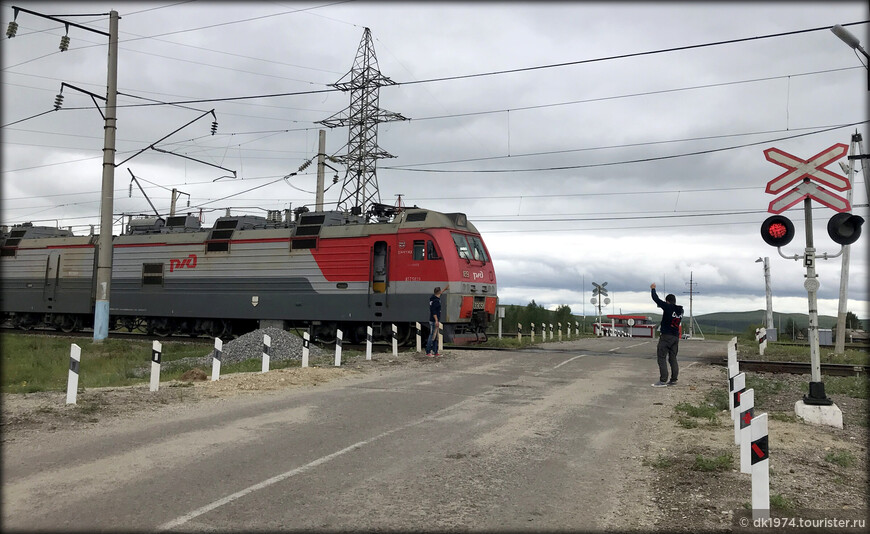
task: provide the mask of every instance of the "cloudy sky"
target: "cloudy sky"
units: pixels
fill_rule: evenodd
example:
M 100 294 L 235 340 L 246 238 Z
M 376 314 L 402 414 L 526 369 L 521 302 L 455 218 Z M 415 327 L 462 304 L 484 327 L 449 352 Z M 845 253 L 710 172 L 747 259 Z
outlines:
M 868 151 L 867 62 L 828 29 L 840 23 L 868 46 L 868 2 L 520 3 L 324 2 L 1 2 L 4 28 L 13 17 L 13 5 L 108 32 L 108 10 L 120 12 L 117 163 L 146 150 L 116 168 L 114 213 L 151 214 L 146 198 L 130 181 L 133 173 L 161 213 L 168 213 L 171 187 L 184 192 L 178 207 L 204 215 L 207 226 L 226 211 L 264 215 L 264 211 L 314 204 L 315 165 L 283 181 L 317 153 L 319 123 L 349 106 L 348 94 L 330 88 L 351 69 L 364 29 L 370 27 L 381 73 L 397 83 L 380 90 L 380 106 L 411 120 L 380 124 L 378 145 L 393 156 L 377 165 L 381 200 L 449 212 L 464 212 L 481 231 L 496 267 L 502 304 L 570 305 L 574 312 L 592 314 L 591 282 L 609 283 L 612 313 L 655 313 L 647 291 L 652 281 L 688 306 L 691 276 L 693 314 L 764 309 L 763 255 L 770 257 L 774 311 L 807 313 L 803 262 L 783 258 L 761 240 L 759 230 L 773 196 L 765 193 L 765 184 L 786 170 L 765 160 L 764 149 L 775 147 L 805 160 L 859 132 Z M 2 222 L 70 226 L 81 235 L 99 221 L 103 120 L 90 95 L 65 87 L 63 109 L 51 112 L 62 82 L 103 97 L 106 93 L 108 39 L 102 35 L 71 26 L 69 51 L 57 50 L 64 25 L 20 11 L 17 37 L 2 40 Z M 848 310 L 868 317 L 868 235 L 851 247 Z M 818 260 L 820 314 L 837 314 L 841 259 Z M 813 230 L 817 252 L 839 252 L 824 228 L 833 211 L 814 202 Z M 803 254 L 805 219 L 801 204 L 785 212 L 799 230 L 783 254 Z M 868 218 L 867 185 L 861 172 L 855 175 L 852 201 L 856 212 Z M 327 129 L 327 153 L 346 153 L 347 128 Z M 211 110 L 217 115 L 218 132 L 211 136 L 211 114 L 156 142 Z M 342 180 L 326 191 L 326 203 L 338 201 Z M 844 174 L 836 162 L 827 168 Z

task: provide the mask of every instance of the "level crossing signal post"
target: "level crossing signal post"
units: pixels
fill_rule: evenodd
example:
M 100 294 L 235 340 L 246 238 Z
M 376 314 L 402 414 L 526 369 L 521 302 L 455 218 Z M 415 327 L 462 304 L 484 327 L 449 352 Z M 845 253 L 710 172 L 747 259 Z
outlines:
M 808 330 L 811 364 L 811 380 L 809 384 L 809 394 L 795 404 L 796 414 L 810 422 L 842 427 L 842 414 L 830 398 L 826 396 L 820 372 L 820 361 L 817 293 L 820 286 L 815 268 L 816 258 L 830 259 L 842 255 L 843 246 L 852 245 L 860 236 L 864 218 L 851 214 L 850 201 L 812 182 L 814 180 L 841 192 L 851 188 L 849 180 L 824 169 L 826 165 L 845 155 L 848 148 L 845 144 L 836 144 L 806 161 L 773 148 L 764 151 L 768 160 L 789 170 L 768 183 L 766 192 L 773 194 L 786 192 L 771 202 L 768 211 L 773 214 L 762 223 L 761 236 L 766 243 L 775 247 L 783 258 L 797 260 L 802 258 L 806 269 L 804 286 L 808 294 L 809 325 Z M 811 199 L 839 212 L 828 221 L 827 230 L 832 240 L 841 245 L 841 251 L 836 254 L 816 254 L 813 236 Z M 794 237 L 795 229 L 790 220 L 781 213 L 803 200 L 806 240 L 804 255 L 785 256 L 780 248 L 788 245 Z
M 608 290 L 604 287 L 609 283 L 605 281 L 603 284 L 592 283 L 593 287 L 593 297 L 590 302 L 593 306 L 597 306 L 598 310 L 598 334 L 601 335 L 602 326 L 601 325 L 601 312 L 602 304 L 606 305 L 610 303 L 610 299 L 607 298 Z

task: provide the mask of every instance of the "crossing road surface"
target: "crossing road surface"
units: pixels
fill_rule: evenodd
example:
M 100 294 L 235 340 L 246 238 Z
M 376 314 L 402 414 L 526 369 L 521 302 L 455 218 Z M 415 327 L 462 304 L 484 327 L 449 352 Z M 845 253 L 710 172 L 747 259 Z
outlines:
M 61 431 L 3 444 L 2 523 L 7 530 L 147 530 L 212 531 L 389 529 L 398 530 L 520 530 L 543 529 L 594 530 L 620 524 L 613 519 L 628 485 L 618 473 L 635 423 L 649 412 L 659 391 L 649 385 L 657 378 L 653 340 L 604 338 L 556 344 L 551 349 L 516 352 L 455 352 L 437 361 L 424 360 L 310 388 L 285 390 L 277 394 L 217 399 L 162 411 L 160 417 L 142 416 L 81 431 Z M 724 358 L 725 342 L 690 342 L 681 344 L 686 360 Z

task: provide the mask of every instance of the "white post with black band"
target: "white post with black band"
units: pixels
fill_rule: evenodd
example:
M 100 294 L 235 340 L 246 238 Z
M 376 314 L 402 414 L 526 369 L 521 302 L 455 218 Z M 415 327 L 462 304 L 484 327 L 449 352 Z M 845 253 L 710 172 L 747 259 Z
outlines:
M 81 349 L 77 344 L 72 344 L 71 347 L 67 389 L 66 404 L 76 404 L 77 390 L 78 386 L 81 355 Z
M 162 351 L 162 344 L 158 341 L 154 340 L 152 346 L 151 370 L 150 381 L 150 391 L 154 392 L 158 391 L 159 387 L 161 367 Z

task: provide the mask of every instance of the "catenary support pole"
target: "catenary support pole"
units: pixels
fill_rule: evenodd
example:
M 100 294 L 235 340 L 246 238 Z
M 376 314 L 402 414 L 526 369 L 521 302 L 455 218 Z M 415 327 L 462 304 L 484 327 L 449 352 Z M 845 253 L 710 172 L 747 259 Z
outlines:
M 317 169 L 317 173 L 315 207 L 315 211 L 319 212 L 323 212 L 324 196 L 325 160 L 326 140 L 326 134 L 325 130 L 319 130 L 318 160 Z
M 835 354 L 841 355 L 845 353 L 845 341 L 846 319 L 848 311 L 848 290 L 849 278 L 851 245 L 843 245 L 843 251 L 841 259 L 841 266 L 838 311 L 836 327 L 836 334 L 834 350 Z M 849 183 L 853 185 L 846 192 L 846 198 L 851 206 L 852 202 L 854 183 L 854 159 L 848 159 L 848 177 Z M 861 135 L 857 133 L 852 135 L 850 150 L 850 155 L 854 156 L 859 144 L 861 141 Z M 867 179 L 865 174 L 864 178 L 866 183 Z
M 113 212 L 115 153 L 115 141 L 117 125 L 118 59 L 118 11 L 110 11 L 107 89 L 107 96 L 105 108 L 104 142 L 100 218 L 100 233 L 98 239 L 98 250 L 96 280 L 96 295 L 94 313 L 94 342 L 101 343 L 108 336 L 110 313 L 110 289 L 112 273 L 113 239 Z

